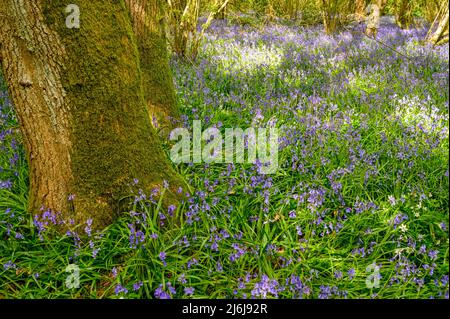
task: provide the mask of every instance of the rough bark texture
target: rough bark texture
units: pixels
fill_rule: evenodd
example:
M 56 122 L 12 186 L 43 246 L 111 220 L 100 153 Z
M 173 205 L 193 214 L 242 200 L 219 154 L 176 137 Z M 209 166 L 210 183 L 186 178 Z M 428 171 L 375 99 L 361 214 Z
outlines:
M 80 29 L 70 29 L 65 26 L 67 1 L 57 0 L 49 1 L 2 0 L 0 7 L 1 22 L 0 27 L 0 46 L 3 71 L 20 123 L 25 142 L 30 169 L 30 210 L 35 213 L 42 207 L 60 212 L 65 216 L 81 222 L 92 216 L 95 226 L 102 227 L 112 222 L 119 211 L 119 201 L 129 194 L 129 186 L 135 178 L 139 179 L 139 185 L 146 191 L 166 180 L 174 187 L 182 183 L 171 167 L 159 143 L 151 124 L 148 110 L 145 102 L 139 54 L 127 7 L 123 1 L 105 1 L 77 0 L 81 13 Z M 73 201 L 67 200 L 70 194 L 76 195 Z M 155 75 L 156 71 L 152 70 L 151 75 Z
M 161 0 L 124 0 L 130 12 L 134 30 L 137 38 L 137 42 L 140 55 L 143 86 L 145 99 L 146 99 L 150 114 L 153 124 L 156 121 L 158 125 L 169 129 L 173 127 L 173 120 L 178 118 L 180 114 L 178 112 L 174 86 L 169 66 L 169 59 L 166 47 L 165 12 L 164 14 L 165 1 Z

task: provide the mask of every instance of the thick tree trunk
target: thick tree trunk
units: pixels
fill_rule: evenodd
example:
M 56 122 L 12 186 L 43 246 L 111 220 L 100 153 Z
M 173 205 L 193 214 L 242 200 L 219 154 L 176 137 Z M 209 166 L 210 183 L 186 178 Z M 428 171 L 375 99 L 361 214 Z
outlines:
M 141 66 L 144 94 L 149 110 L 150 115 L 153 123 L 157 121 L 160 127 L 173 128 L 173 120 L 179 119 L 179 115 L 172 76 L 169 66 L 169 58 L 167 52 L 166 46 L 165 5 L 165 0 L 125 0 L 126 4 L 130 11 L 134 29 L 137 39 L 141 62 Z
M 438 25 L 435 31 L 431 33 L 434 28 L 436 23 L 433 23 L 430 29 L 430 34 L 426 40 L 434 45 L 441 45 L 447 43 L 449 40 L 449 9 L 448 5 L 449 5 L 448 1 L 443 1 L 441 10 L 436 18 Z
M 149 113 L 144 99 L 139 54 L 128 11 L 123 1 L 105 1 L 77 0 L 81 15 L 80 28 L 66 28 L 66 1 L 1 0 L 0 7 L 1 22 L 0 27 L 0 46 L 3 71 L 20 124 L 27 152 L 30 174 L 30 210 L 35 214 L 42 207 L 81 222 L 92 216 L 95 226 L 101 227 L 111 223 L 119 210 L 118 202 L 129 194 L 130 185 L 136 177 L 141 187 L 148 190 L 166 180 L 174 187 L 181 182 L 171 167 L 160 145 L 150 122 Z

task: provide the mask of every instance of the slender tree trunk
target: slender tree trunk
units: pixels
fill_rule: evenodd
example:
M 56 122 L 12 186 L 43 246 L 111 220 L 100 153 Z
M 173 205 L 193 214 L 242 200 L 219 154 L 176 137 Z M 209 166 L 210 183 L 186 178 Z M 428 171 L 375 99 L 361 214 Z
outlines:
M 215 12 L 215 17 L 222 20 L 226 19 L 228 7 L 227 3 L 223 2 L 225 3 L 222 10 L 219 10 Z M 220 8 L 223 1 L 217 0 L 215 0 L 215 7 Z
M 449 2 L 447 1 L 443 1 L 441 9 L 436 18 L 436 22 L 432 24 L 427 41 L 435 45 L 441 45 L 447 43 L 449 40 L 449 6 L 448 8 Z M 431 32 L 435 27 L 437 21 L 438 25 L 435 31 Z
M 179 56 L 183 58 L 193 58 L 194 52 L 193 54 L 190 46 L 192 39 L 195 39 L 197 35 L 197 26 L 200 10 L 200 0 L 168 0 L 169 6 L 169 19 L 171 38 L 171 43 L 173 51 Z
M 166 47 L 165 4 L 165 0 L 124 0 L 130 12 L 136 37 L 140 55 L 140 64 L 142 75 L 144 94 L 148 106 L 151 119 L 153 123 L 166 128 L 173 128 L 173 119 L 178 119 L 179 115 L 173 82 L 169 64 L 169 59 Z
M 288 5 L 288 15 L 291 20 L 296 20 L 298 19 L 299 11 L 299 4 L 300 4 L 298 0 L 289 0 L 287 1 Z
M 9 86 L 9 90 L 20 124 L 29 162 L 31 192 L 29 202 L 34 211 L 38 211 L 41 206 L 48 207 L 53 207 L 58 210 L 68 210 L 68 196 L 72 191 L 71 186 L 74 182 L 73 169 L 70 164 L 73 147 L 69 119 L 69 105 L 65 99 L 66 93 L 62 85 L 63 69 L 63 62 L 67 53 L 58 35 L 50 30 L 47 25 L 39 22 L 44 18 L 41 9 L 34 1 L 4 1 L 0 6 L 0 13 L 2 20 L 0 27 L 0 37 L 3 72 Z
M 80 222 L 92 217 L 97 228 L 111 223 L 119 211 L 119 201 L 128 195 L 130 187 L 136 177 L 139 181 L 139 186 L 147 190 L 167 180 L 173 188 L 182 183 L 169 164 L 151 125 L 143 91 L 139 54 L 128 11 L 123 1 L 106 1 L 76 0 L 80 10 L 80 28 L 68 28 L 66 24 L 66 1 L 60 0 L 3 0 L 0 4 L 0 48 L 3 71 L 18 118 L 26 147 L 30 174 L 30 210 L 35 214 L 42 208 L 62 213 L 64 217 Z
M 363 21 L 365 20 L 365 16 L 366 2 L 365 0 L 356 0 L 356 6 L 355 13 L 357 21 Z
M 412 6 L 412 1 L 410 0 L 399 0 L 399 2 L 397 8 L 396 21 L 398 26 L 403 29 L 408 29 L 411 25 L 413 23 Z
M 438 3 L 443 1 L 437 0 L 428 0 L 423 2 L 423 9 L 424 17 L 427 22 L 431 23 L 435 20 L 436 16 L 439 11 L 440 3 Z
M 321 0 L 320 4 L 321 4 L 322 15 L 324 27 L 324 29 L 327 34 L 331 34 L 335 32 L 339 26 L 339 22 L 337 9 L 338 5 L 337 0 Z

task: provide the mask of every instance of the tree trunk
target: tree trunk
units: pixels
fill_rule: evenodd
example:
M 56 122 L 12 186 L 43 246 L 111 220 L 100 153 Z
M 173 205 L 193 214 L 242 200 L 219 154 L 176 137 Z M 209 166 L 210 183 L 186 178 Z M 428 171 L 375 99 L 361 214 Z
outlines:
M 386 0 L 376 0 L 367 8 L 368 14 L 369 14 L 366 29 L 366 35 L 370 37 L 374 37 L 374 39 L 377 35 L 380 23 L 380 19 L 382 14 L 382 11 L 386 3 Z
M 410 28 L 411 24 L 413 23 L 412 6 L 411 0 L 399 0 L 399 2 L 397 8 L 396 21 L 398 26 L 403 29 L 407 29 Z
M 321 8 L 324 27 L 324 29 L 327 34 L 331 34 L 335 32 L 339 26 L 338 7 L 338 1 L 336 0 L 321 0 L 320 5 L 321 3 Z
M 357 21 L 361 21 L 360 22 L 365 20 L 365 15 L 366 1 L 364 0 L 356 0 L 356 6 L 355 13 Z
M 427 41 L 435 45 L 441 45 L 447 43 L 449 40 L 449 9 L 448 5 L 449 5 L 448 1 L 443 1 L 441 9 L 436 18 L 436 20 L 432 25 L 429 33 L 432 35 L 429 35 Z M 431 33 L 431 32 L 435 27 L 436 22 L 438 20 L 438 25 L 435 31 Z
M 175 92 L 169 65 L 169 59 L 166 47 L 165 5 L 165 1 L 161 0 L 124 0 L 130 11 L 134 29 L 137 39 L 141 62 L 141 66 L 144 95 L 147 102 L 152 123 L 158 122 L 158 127 L 173 128 L 173 121 L 179 117 Z
M 222 1 L 223 3 L 223 9 L 221 10 L 217 10 L 214 15 L 218 19 L 225 20 L 227 16 L 228 4 L 228 2 L 227 1 L 215 0 L 215 7 L 217 8 L 221 8 L 222 6 Z
M 200 10 L 200 0 L 168 0 L 169 8 L 169 19 L 171 38 L 171 42 L 172 48 L 175 54 L 182 58 L 195 59 L 196 52 L 192 52 L 191 46 L 191 42 L 197 38 L 197 27 Z
M 425 20 L 430 23 L 433 23 L 439 11 L 440 5 L 439 0 L 429 0 L 423 2 L 423 12 Z
M 123 1 L 103 1 L 77 0 L 81 15 L 80 28 L 70 28 L 66 27 L 66 1 L 58 0 L 48 1 L 2 0 L 0 7 L 0 48 L 3 71 L 20 124 L 28 159 L 30 175 L 30 210 L 36 214 L 41 208 L 60 213 L 78 223 L 94 217 L 94 226 L 100 228 L 112 222 L 120 209 L 119 201 L 130 194 L 130 186 L 135 178 L 139 180 L 139 186 L 146 191 L 167 180 L 173 188 L 182 183 L 171 167 L 160 145 L 150 122 L 149 114 L 144 98 L 139 53 L 128 12 Z

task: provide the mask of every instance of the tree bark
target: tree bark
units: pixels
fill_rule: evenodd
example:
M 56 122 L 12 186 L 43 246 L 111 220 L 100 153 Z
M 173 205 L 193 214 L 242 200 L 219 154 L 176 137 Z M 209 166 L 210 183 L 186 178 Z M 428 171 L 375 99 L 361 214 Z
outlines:
M 364 0 L 356 0 L 356 6 L 355 13 L 357 21 L 361 21 L 360 22 L 365 20 L 365 15 L 366 1 Z
M 367 36 L 375 38 L 377 35 L 380 23 L 380 17 L 381 19 L 383 9 L 386 4 L 386 0 L 374 0 L 376 1 L 372 1 L 372 4 L 368 6 L 367 10 L 369 15 L 367 20 L 366 33 Z
M 327 34 L 331 34 L 335 32 L 339 26 L 340 20 L 339 22 L 338 13 L 338 2 L 335 0 L 321 0 L 320 2 L 324 27 L 324 29 Z
M 165 4 L 165 0 L 124 0 L 130 11 L 133 26 L 137 39 L 138 48 L 140 53 L 142 77 L 144 93 L 152 122 L 154 124 L 158 123 L 159 128 L 173 128 L 173 122 L 178 119 L 180 115 L 177 106 L 175 91 L 169 64 L 169 58 L 166 47 Z
M 225 0 L 223 1 L 219 0 L 215 0 L 215 8 L 217 8 L 216 12 L 214 14 L 215 18 L 223 20 L 225 20 L 227 16 L 228 6 L 228 2 L 230 1 Z M 221 8 L 223 9 L 220 9 Z
M 103 1 L 81 0 L 76 1 L 81 13 L 80 28 L 67 29 L 65 8 L 68 2 L 60 0 L 2 0 L 0 7 L 0 46 L 3 72 L 7 82 L 10 95 L 18 116 L 28 158 L 30 177 L 30 191 L 29 206 L 31 212 L 38 213 L 41 208 L 61 213 L 67 219 L 72 219 L 77 223 L 85 221 L 91 216 L 94 220 L 94 226 L 100 228 L 111 223 L 120 211 L 120 200 L 130 195 L 130 186 L 135 178 L 139 180 L 139 186 L 146 191 L 167 180 L 173 189 L 183 184 L 172 168 L 160 145 L 150 122 L 149 112 L 144 97 L 143 81 L 138 48 L 127 8 L 123 1 Z M 150 76 L 155 74 L 156 70 L 151 70 Z
M 397 8 L 396 21 L 398 26 L 403 29 L 408 29 L 411 25 L 413 23 L 412 6 L 411 0 L 399 0 L 399 2 Z

